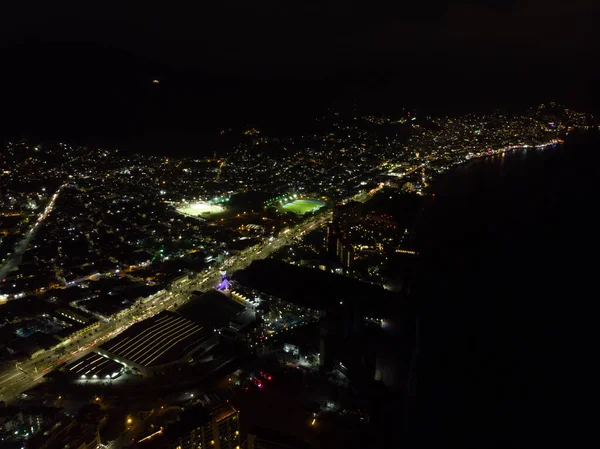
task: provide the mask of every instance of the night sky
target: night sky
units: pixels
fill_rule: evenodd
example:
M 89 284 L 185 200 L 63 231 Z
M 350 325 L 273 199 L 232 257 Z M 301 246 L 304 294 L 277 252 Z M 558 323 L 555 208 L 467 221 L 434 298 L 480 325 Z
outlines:
M 356 96 L 360 112 L 391 112 L 403 106 L 456 111 L 485 107 L 558 100 L 583 109 L 595 110 L 599 94 L 598 34 L 593 30 L 600 13 L 600 4 L 592 0 L 549 0 L 434 3 L 430 2 L 363 2 L 321 1 L 283 2 L 269 0 L 253 2 L 199 2 L 186 7 L 169 3 L 107 2 L 11 2 L 0 10 L 0 48 L 5 56 L 1 75 L 5 122 L 10 132 L 73 133 L 76 127 L 84 136 L 128 138 L 152 128 L 190 132 L 246 123 L 265 125 L 272 121 L 296 122 L 320 113 L 327 107 L 347 108 Z M 160 87 L 149 84 L 153 76 L 161 79 Z

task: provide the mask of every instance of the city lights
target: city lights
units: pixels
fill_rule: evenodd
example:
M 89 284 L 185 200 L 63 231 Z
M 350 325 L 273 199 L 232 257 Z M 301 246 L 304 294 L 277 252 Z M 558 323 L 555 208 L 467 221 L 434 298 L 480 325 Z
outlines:
M 390 269 L 397 260 L 411 269 L 421 258 L 412 226 L 424 202 L 443 203 L 444 195 L 433 196 L 431 184 L 441 174 L 474 160 L 494 161 L 513 153 L 529 155 L 556 152 L 566 133 L 590 126 L 591 116 L 555 106 L 509 114 L 503 111 L 447 117 L 401 112 L 392 117 L 374 114 L 350 120 L 331 114 L 315 130 L 300 136 L 274 136 L 254 128 L 223 131 L 233 143 L 227 148 L 180 155 L 176 150 L 159 156 L 63 143 L 9 142 L 2 154 L 0 205 L 0 245 L 4 245 L 0 263 L 0 307 L 7 307 L 2 324 L 10 338 L 4 343 L 8 361 L 0 371 L 0 399 L 7 404 L 19 403 L 40 384 L 49 391 L 42 399 L 52 406 L 72 410 L 76 398 L 64 388 L 70 382 L 81 394 L 93 420 L 122 403 L 128 404 L 116 421 L 136 443 L 161 445 L 171 435 L 161 428 L 196 407 L 207 411 L 193 429 L 206 428 L 199 446 L 235 447 L 245 441 L 229 403 L 239 404 L 235 395 L 245 395 L 244 401 L 269 401 L 281 393 L 287 382 L 330 383 L 345 389 L 360 363 L 346 360 L 360 351 L 359 334 L 328 347 L 329 339 L 366 329 L 376 339 L 399 328 L 389 314 L 376 310 L 359 317 L 358 309 L 376 304 L 377 296 L 395 298 L 408 292 L 412 273 L 394 280 Z M 291 388 L 318 404 L 319 412 L 295 418 L 299 427 L 323 428 L 326 414 L 341 413 L 339 403 L 329 406 L 330 397 L 315 399 L 312 388 Z M 27 426 L 19 425 L 17 435 L 34 437 L 43 424 L 51 430 L 57 421 L 43 414 L 26 418 Z M 369 360 L 382 383 L 389 374 L 383 343 Z M 150 391 L 143 407 L 131 407 L 126 398 L 162 381 L 160 388 Z M 355 409 L 344 412 L 350 423 L 369 421 L 368 412 Z M 200 376 L 215 374 L 215 387 L 204 389 Z M 361 293 L 360 305 L 353 298 L 365 285 L 378 291 L 373 295 Z M 212 420 L 233 418 L 215 434 Z M 413 205 L 397 214 L 396 201 Z M 182 437 L 201 438 L 196 431 L 184 430 Z M 61 424 L 63 428 L 80 418 L 74 415 Z M 49 382 L 56 369 L 60 382 Z M 292 288 L 279 293 L 279 283 Z M 323 276 L 323 285 L 310 276 Z M 342 294 L 346 281 L 352 289 Z

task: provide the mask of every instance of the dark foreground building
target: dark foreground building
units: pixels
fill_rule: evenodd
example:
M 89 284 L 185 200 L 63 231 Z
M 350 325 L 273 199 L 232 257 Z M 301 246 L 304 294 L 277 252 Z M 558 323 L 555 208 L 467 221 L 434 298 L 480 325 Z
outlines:
M 311 445 L 309 445 L 281 432 L 266 429 L 259 427 L 255 427 L 250 429 L 247 435 L 247 449 L 309 449 Z
M 240 437 L 239 414 L 237 410 L 228 403 L 211 410 L 201 407 L 190 408 L 180 414 L 177 421 L 164 428 L 138 439 L 134 447 L 141 449 L 240 449 Z

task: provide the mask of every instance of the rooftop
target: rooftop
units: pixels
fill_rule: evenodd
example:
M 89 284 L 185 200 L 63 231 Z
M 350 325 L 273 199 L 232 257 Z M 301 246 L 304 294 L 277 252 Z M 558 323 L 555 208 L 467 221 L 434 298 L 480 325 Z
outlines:
M 121 370 L 122 366 L 116 362 L 96 353 L 91 353 L 66 366 L 70 374 L 81 377 L 84 376 L 88 378 L 102 378 L 115 377 Z
M 301 306 L 319 310 L 325 310 L 343 304 L 350 307 L 366 316 L 386 316 L 400 312 L 409 305 L 401 295 L 391 293 L 379 286 L 353 279 L 317 270 L 295 266 L 271 259 L 256 260 L 248 267 L 235 273 L 234 280 L 243 285 Z
M 236 414 L 237 410 L 227 402 L 226 404 L 214 409 L 209 409 L 203 406 L 200 406 L 187 409 L 179 414 L 176 422 L 169 424 L 166 428 L 149 435 L 138 440 L 137 447 L 151 449 L 158 448 L 163 449 L 169 446 L 169 441 L 189 433 L 193 430 L 208 424 L 214 419 L 219 422 Z
M 231 300 L 223 293 L 215 291 L 209 291 L 209 292 L 199 295 L 181 307 L 178 312 L 187 318 L 197 323 L 210 329 L 220 328 L 228 325 L 230 320 L 240 312 L 244 310 L 243 306 Z
M 142 366 L 156 366 L 178 360 L 192 351 L 212 335 L 212 330 L 200 326 L 177 313 L 165 311 L 157 315 L 134 325 L 113 340 L 101 346 L 102 350 L 112 353 L 117 356 Z
M 211 414 L 217 422 L 221 421 L 232 416 L 238 412 L 231 404 L 227 403 L 212 410 Z

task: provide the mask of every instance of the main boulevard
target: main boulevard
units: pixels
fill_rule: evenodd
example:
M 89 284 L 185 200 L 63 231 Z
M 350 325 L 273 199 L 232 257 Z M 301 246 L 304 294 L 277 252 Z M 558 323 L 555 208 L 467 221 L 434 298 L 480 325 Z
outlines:
M 195 291 L 203 292 L 215 288 L 221 277 L 221 271 L 233 272 L 243 269 L 256 260 L 265 258 L 282 247 L 286 246 L 331 219 L 331 211 L 326 211 L 312 217 L 293 228 L 284 230 L 276 237 L 247 249 L 226 259 L 222 265 L 213 268 L 194 279 L 185 281 L 175 288 L 160 291 L 145 301 L 136 303 L 122 318 L 106 323 L 102 323 L 98 329 L 69 342 L 71 348 L 77 348 L 68 354 L 64 354 L 64 346 L 60 345 L 31 360 L 24 361 L 4 368 L 0 373 L 0 400 L 8 403 L 17 398 L 20 394 L 42 382 L 44 376 L 57 367 L 90 352 L 97 346 L 116 336 L 135 323 L 148 318 L 166 309 L 175 309 L 188 300 L 190 292 Z

